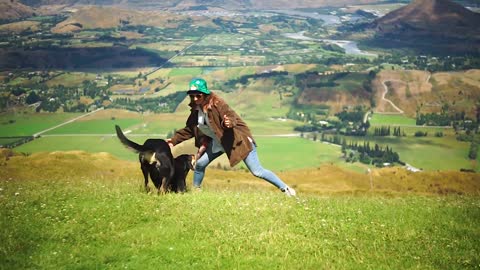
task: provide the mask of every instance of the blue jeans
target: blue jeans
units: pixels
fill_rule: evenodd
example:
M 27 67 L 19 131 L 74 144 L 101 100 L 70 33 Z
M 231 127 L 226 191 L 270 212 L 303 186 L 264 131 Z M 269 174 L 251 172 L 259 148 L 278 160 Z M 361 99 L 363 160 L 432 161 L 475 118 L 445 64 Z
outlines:
M 257 177 L 263 179 L 279 188 L 279 189 L 284 190 L 287 186 L 281 179 L 272 172 L 263 168 L 259 161 L 255 144 L 252 143 L 253 149 L 243 161 L 252 174 Z M 214 160 L 218 157 L 223 154 L 222 150 L 216 153 L 212 153 L 212 144 L 210 143 L 207 148 L 205 152 L 196 162 L 193 180 L 193 187 L 200 187 L 204 177 L 206 167 Z

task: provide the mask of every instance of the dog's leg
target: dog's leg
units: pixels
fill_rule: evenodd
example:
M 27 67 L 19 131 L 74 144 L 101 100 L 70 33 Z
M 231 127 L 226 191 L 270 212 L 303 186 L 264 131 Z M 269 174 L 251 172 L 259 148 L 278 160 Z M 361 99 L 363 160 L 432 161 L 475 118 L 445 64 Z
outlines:
M 157 189 L 157 194 L 163 194 L 161 195 L 165 194 L 167 189 L 165 187 L 165 177 L 161 177 L 159 185 Z
M 144 177 L 144 184 L 145 190 L 148 194 L 150 191 L 150 189 L 148 185 L 148 179 L 149 175 L 148 168 L 142 164 L 141 167 L 142 172 Z

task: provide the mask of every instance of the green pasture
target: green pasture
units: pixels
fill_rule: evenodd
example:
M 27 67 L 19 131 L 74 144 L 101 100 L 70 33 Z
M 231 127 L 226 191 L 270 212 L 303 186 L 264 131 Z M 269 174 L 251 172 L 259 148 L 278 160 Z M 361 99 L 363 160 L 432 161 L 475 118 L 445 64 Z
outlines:
M 185 125 L 188 114 L 187 107 L 185 111 L 177 113 L 179 115 L 184 115 L 184 117 L 170 117 L 166 115 L 165 117 L 158 117 L 151 119 L 146 119 L 142 120 L 142 124 L 134 123 L 134 126 L 129 126 L 127 122 L 120 125 L 123 130 L 128 128 L 132 130 L 132 134 L 161 134 L 165 135 L 174 130 L 182 129 Z M 298 122 L 291 120 L 265 119 L 250 118 L 246 117 L 244 119 L 254 136 L 275 135 L 282 135 L 296 133 L 292 130 L 297 126 L 302 124 Z
M 449 127 L 439 127 L 419 126 L 396 126 L 401 128 L 400 129 L 402 134 L 404 133 L 408 136 L 414 136 L 416 132 L 420 131 L 425 133 L 426 132 L 428 137 L 433 137 L 438 132 L 442 133 L 444 136 L 453 139 L 455 138 L 455 131 L 453 128 Z M 393 134 L 393 127 L 395 126 L 391 126 L 391 131 Z
M 116 136 L 107 134 L 103 136 L 63 136 L 59 135 L 55 136 L 44 136 L 15 148 L 15 151 L 23 153 L 53 152 L 58 151 L 85 151 L 91 153 L 107 152 L 112 154 L 119 158 L 133 161 L 138 159 L 138 155 L 130 151 L 121 144 Z M 130 139 L 141 144 L 145 141 L 146 137 L 141 137 L 129 136 Z
M 212 34 L 208 35 L 200 41 L 197 45 L 200 46 L 220 46 L 229 47 L 227 46 L 237 47 L 241 46 L 244 42 L 250 40 L 254 39 L 254 38 L 246 35 L 236 34 Z
M 57 76 L 46 82 L 46 85 L 51 87 L 57 85 L 63 85 L 66 87 L 82 86 L 83 81 L 94 81 L 96 78 L 96 73 L 74 72 L 66 72 L 62 74 L 58 76 Z
M 298 122 L 291 120 L 283 120 L 267 119 L 263 120 L 259 119 L 258 120 L 254 119 L 244 119 L 252 132 L 253 136 L 272 135 L 278 135 L 289 134 L 296 133 L 292 130 L 297 126 L 302 124 Z
M 14 79 L 7 83 L 13 86 L 22 86 L 30 84 L 30 80 L 28 78 L 22 77 L 17 77 Z
M 17 151 L 27 153 L 79 150 L 90 152 L 108 152 L 120 158 L 135 161 L 137 157 L 120 145 L 117 138 L 112 136 L 115 132 L 114 126 L 118 125 L 125 131 L 132 131 L 126 136 L 139 143 L 143 143 L 147 137 L 154 137 L 165 138 L 169 132 L 183 128 L 188 112 L 182 112 L 183 117 L 168 115 L 156 118 L 104 119 L 94 119 L 86 121 L 76 121 L 54 129 L 46 133 L 40 138 L 15 148 Z M 259 151 L 262 156 L 262 163 L 273 170 L 289 170 L 313 167 L 317 167 L 325 163 L 334 163 L 341 167 L 357 171 L 364 171 L 364 166 L 359 163 L 349 164 L 340 158 L 341 154 L 338 146 L 332 146 L 299 138 L 277 137 L 273 135 L 291 134 L 297 122 L 289 121 L 270 120 L 266 117 L 276 111 L 265 105 L 265 111 L 260 110 L 253 116 L 246 114 L 244 118 L 260 146 Z M 479 163 L 473 163 L 468 159 L 469 143 L 457 141 L 450 129 L 446 130 L 439 128 L 446 136 L 438 138 L 433 136 L 436 129 L 428 128 L 422 128 L 428 131 L 428 137 L 414 137 L 413 133 L 422 127 L 401 128 L 406 133 L 406 137 L 350 137 L 346 141 L 356 140 L 362 143 L 369 140 L 372 148 L 376 143 L 383 147 L 388 146 L 400 155 L 401 160 L 423 170 L 440 170 L 479 169 Z M 47 117 L 35 114 L 28 117 L 21 113 L 13 124 L 4 124 L 5 128 L 1 128 L 3 136 L 27 136 L 65 121 L 68 116 L 71 117 L 75 114 L 51 114 Z M 232 95 L 232 100 L 241 115 L 243 110 L 240 103 Z M 228 167 L 227 161 L 223 158 L 220 162 Z M 142 137 L 135 134 L 151 134 Z M 268 99 L 263 99 L 267 105 Z M 44 128 L 39 128 L 39 123 Z
M 257 146 L 257 152 L 263 166 L 274 171 L 284 171 L 319 167 L 323 164 L 333 164 L 341 168 L 364 173 L 366 166 L 359 163 L 354 164 L 346 163 L 341 157 L 342 155 L 340 146 L 305 139 L 298 137 L 256 137 Z
M 477 197 L 463 196 L 399 196 L 391 197 L 369 196 L 301 196 L 298 201 L 279 192 L 259 189 L 227 190 L 208 188 L 199 193 L 173 194 L 158 196 L 142 192 L 137 180 L 113 177 L 71 177 L 66 175 L 64 179 L 47 180 L 39 179 L 28 179 L 21 181 L 9 181 L 0 177 L 1 194 L 0 199 L 0 264 L 3 269 L 131 269 L 476 269 L 480 264 L 480 236 L 478 228 L 480 205 Z
M 239 92 L 238 91 L 227 93 L 220 93 L 221 97 L 229 103 L 229 106 L 245 119 L 254 119 L 266 121 L 272 117 L 277 118 L 286 116 L 290 108 L 288 104 L 292 98 L 285 98 L 281 100 L 278 94 L 272 91 L 276 89 L 268 88 L 263 91 L 246 90 Z
M 317 167 L 326 162 L 337 164 L 342 167 L 348 166 L 354 169 L 360 164 L 350 165 L 345 163 L 339 158 L 341 155 L 339 147 L 298 138 L 280 137 L 256 137 L 258 147 L 257 151 L 263 165 L 268 168 L 274 171 L 280 171 L 306 168 Z M 77 150 L 84 151 L 91 153 L 102 152 L 107 152 L 121 159 L 136 161 L 139 156 L 127 149 L 121 144 L 116 136 L 107 135 L 101 136 L 43 136 L 30 142 L 15 148 L 15 151 L 23 153 L 51 152 L 58 151 L 73 151 Z M 128 139 L 141 144 L 150 137 L 127 134 Z M 221 164 L 229 167 L 225 159 L 221 159 Z M 240 167 L 245 166 L 241 163 Z
M 140 119 L 117 119 L 113 120 L 105 119 L 92 119 L 94 120 L 82 121 L 76 121 L 57 128 L 50 131 L 44 134 L 50 135 L 55 134 L 111 134 L 115 133 L 115 125 L 124 126 L 131 126 L 142 123 Z
M 476 169 L 474 164 L 468 159 L 468 154 L 470 143 L 457 141 L 453 136 L 440 137 L 440 138 L 431 135 L 427 137 L 415 137 L 411 136 L 403 137 L 368 137 L 364 138 L 360 137 L 347 137 L 347 145 L 352 141 L 357 141 L 360 145 L 365 141 L 369 141 L 371 149 L 376 144 L 384 148 L 387 146 L 400 155 L 400 160 L 418 168 L 426 170 L 453 170 L 457 171 L 462 168 L 469 169 Z
M 165 121 L 161 119 L 155 120 L 151 120 L 142 123 L 142 125 L 138 125 L 131 129 L 133 134 L 156 134 L 156 135 L 160 134 L 164 136 L 169 133 L 183 128 L 185 124 L 187 118 L 180 120 L 172 120 L 170 119 Z M 121 126 L 123 131 L 128 126 Z
M 169 76 L 175 77 L 176 76 L 184 76 L 186 75 L 194 77 L 198 76 L 202 74 L 202 68 L 174 68 L 170 70 Z M 188 82 L 185 82 L 186 85 L 188 85 Z
M 223 71 L 223 73 L 227 79 L 237 79 L 241 77 L 241 76 L 255 74 L 255 68 L 250 66 L 251 67 L 234 67 L 228 68 Z
M 52 127 L 62 123 L 68 120 L 76 117 L 82 115 L 79 113 L 34 113 L 36 114 L 28 113 L 2 113 L 0 116 L 0 137 L 11 136 L 30 136 L 36 133 Z
M 403 115 L 397 114 L 375 114 L 375 113 L 371 115 L 371 119 L 369 121 L 372 126 L 377 125 L 391 126 L 400 125 L 406 125 L 415 126 L 416 124 L 416 119 L 407 117 Z

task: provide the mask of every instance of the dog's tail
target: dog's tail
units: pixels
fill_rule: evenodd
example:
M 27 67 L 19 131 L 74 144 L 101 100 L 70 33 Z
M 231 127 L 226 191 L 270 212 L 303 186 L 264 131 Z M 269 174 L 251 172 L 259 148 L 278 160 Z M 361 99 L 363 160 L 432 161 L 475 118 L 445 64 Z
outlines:
M 138 153 L 144 151 L 143 146 L 138 144 L 134 142 L 129 140 L 123 133 L 121 129 L 118 125 L 115 125 L 116 131 L 117 136 L 123 145 L 124 145 L 131 150 Z

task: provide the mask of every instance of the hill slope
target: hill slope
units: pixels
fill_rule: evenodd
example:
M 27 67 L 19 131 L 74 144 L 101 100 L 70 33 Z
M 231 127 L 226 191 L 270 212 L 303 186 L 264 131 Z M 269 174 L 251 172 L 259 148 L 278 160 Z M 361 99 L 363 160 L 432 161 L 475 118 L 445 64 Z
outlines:
M 34 9 L 19 2 L 20 1 L 12 0 L 0 0 L 0 20 L 15 20 L 31 16 L 35 13 Z
M 390 43 L 385 46 L 397 44 L 401 44 L 410 46 L 427 45 L 435 44 L 444 49 L 449 49 L 455 52 L 479 52 L 480 36 L 480 14 L 471 11 L 458 4 L 448 0 L 414 0 L 408 5 L 391 12 L 373 22 L 371 26 L 376 32 L 376 38 Z
M 320 168 L 296 171 L 282 172 L 278 173 L 279 177 L 294 187 L 299 194 L 332 194 L 373 192 L 378 193 L 460 194 L 480 195 L 479 173 L 452 172 L 421 172 L 413 173 L 400 168 L 394 168 L 374 169 L 370 175 L 347 171 L 331 165 L 322 165 Z M 142 186 L 143 178 L 137 162 L 131 162 L 118 159 L 107 153 L 100 153 L 92 154 L 80 151 L 43 153 L 37 153 L 30 156 L 25 156 L 13 153 L 9 150 L 0 150 L 2 179 L 28 180 L 32 179 L 45 180 L 63 180 L 74 181 L 88 178 L 101 179 L 129 179 L 129 181 L 138 181 L 138 186 Z M 252 176 L 250 173 L 241 171 L 227 171 L 210 168 L 204 183 L 205 188 L 212 190 L 276 190 L 273 186 Z M 192 173 L 190 173 L 187 180 L 187 185 L 191 184 Z M 27 170 L 23 164 L 29 164 Z
M 396 112 L 382 97 L 386 89 L 388 92 L 383 96 L 390 100 L 410 117 L 415 117 L 418 112 L 423 113 L 440 113 L 443 107 L 448 107 L 452 113 L 464 112 L 466 116 L 472 119 L 476 119 L 476 105 L 475 101 L 480 98 L 480 70 L 469 70 L 462 72 L 440 72 L 431 74 L 427 72 L 411 70 L 395 71 L 384 70 L 378 74 L 373 83 L 373 87 L 375 88 L 376 112 Z

